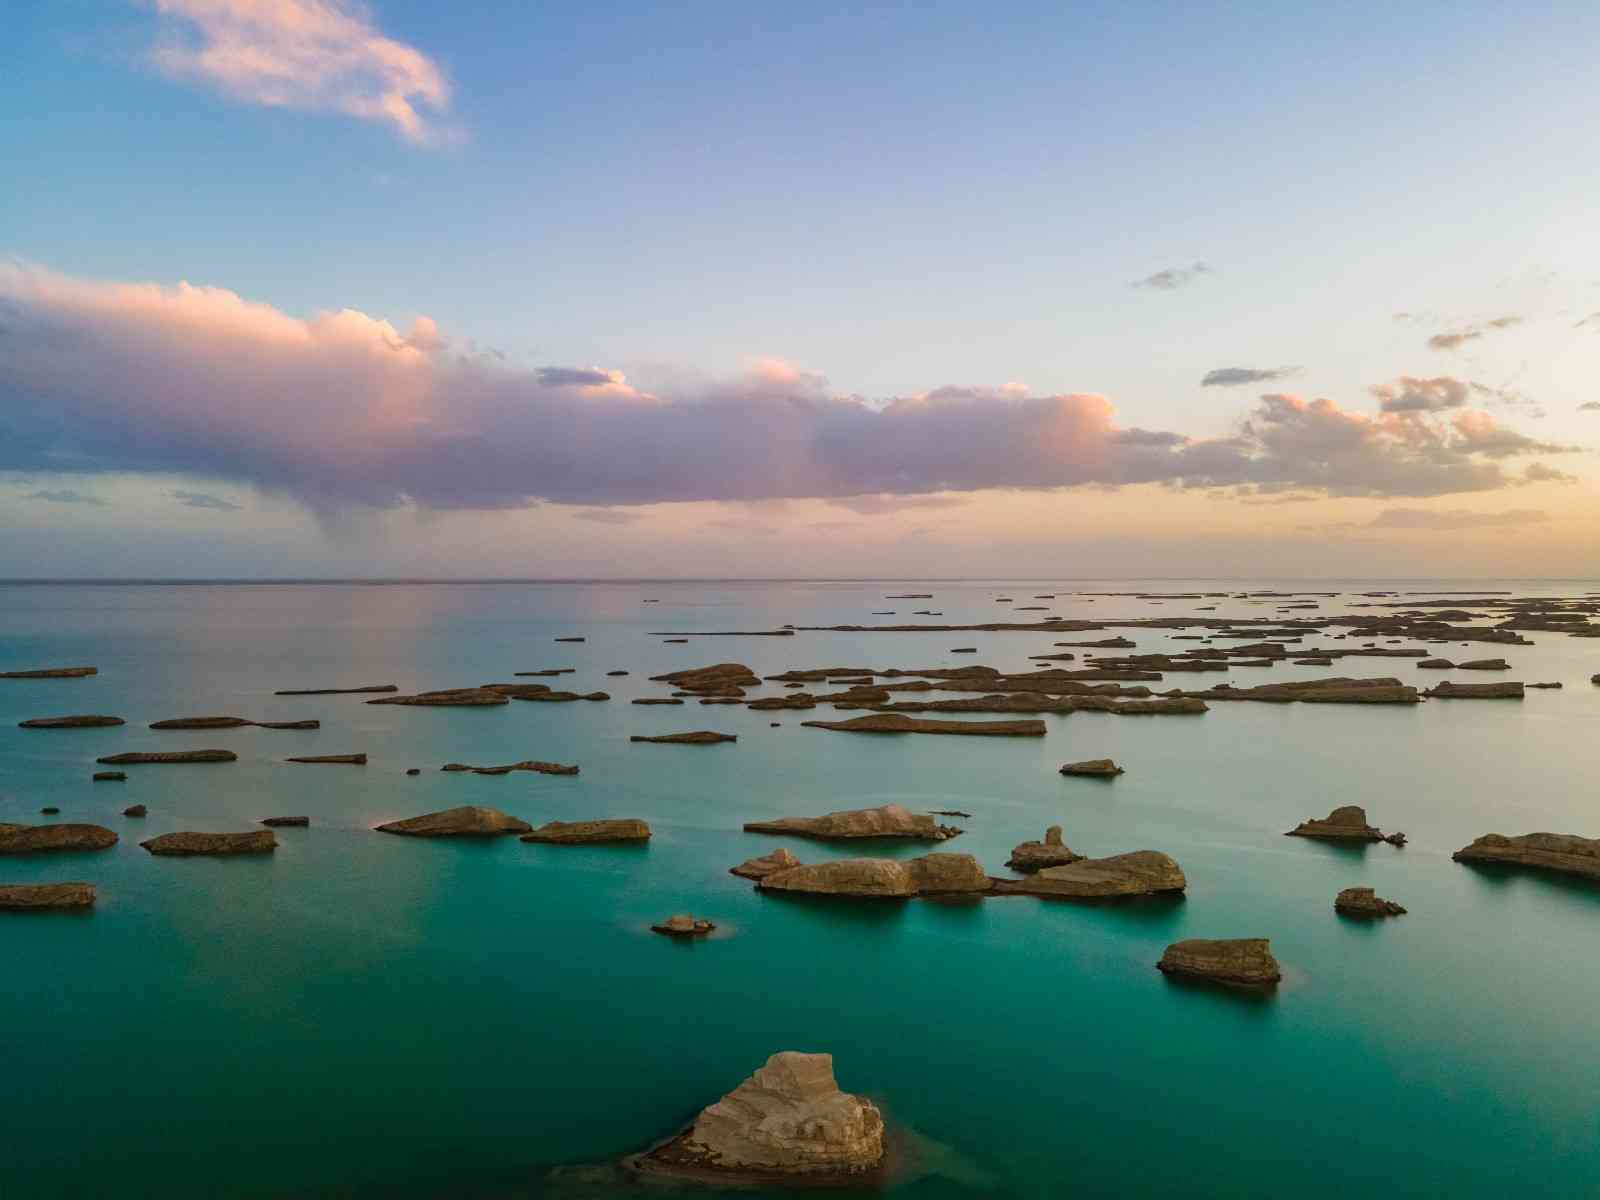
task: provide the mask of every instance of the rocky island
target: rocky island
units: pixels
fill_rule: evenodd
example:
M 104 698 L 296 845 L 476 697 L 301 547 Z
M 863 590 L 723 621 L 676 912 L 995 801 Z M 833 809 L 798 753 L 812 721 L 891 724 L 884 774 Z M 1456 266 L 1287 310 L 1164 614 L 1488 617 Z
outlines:
M 1340 841 L 1371 842 L 1385 842 L 1397 846 L 1403 846 L 1407 840 L 1403 833 L 1384 835 L 1381 830 L 1368 824 L 1366 814 L 1361 806 L 1350 805 L 1337 808 L 1325 818 L 1309 818 L 1285 835 Z
M 251 831 L 231 833 L 173 832 L 140 843 L 151 855 L 166 856 L 219 856 L 248 855 L 274 852 L 277 846 L 276 837 L 269 828 Z
M 528 823 L 493 808 L 481 806 L 462 806 L 376 826 L 377 831 L 417 837 L 489 837 L 530 832 L 532 828 Z
M 960 835 L 963 831 L 957 827 L 937 823 L 932 816 L 912 813 L 902 806 L 891 804 L 869 809 L 837 811 L 818 817 L 788 817 L 770 821 L 746 822 L 743 827 L 746 832 L 792 835 L 822 840 L 840 840 L 900 838 L 930 841 L 943 841 Z
M 42 911 L 91 908 L 96 900 L 96 885 L 82 882 L 64 882 L 51 884 L 0 884 L 0 911 Z
M 591 844 L 647 841 L 651 836 L 650 826 L 644 821 L 637 819 L 598 819 L 570 822 L 552 821 L 522 835 L 521 840 L 525 842 L 560 844 Z
M 862 898 L 905 899 L 920 897 L 987 893 L 994 885 L 974 856 L 965 854 L 932 854 L 906 860 L 879 858 L 843 859 L 794 867 L 770 873 L 757 880 L 757 890 Z
M 109 848 L 118 842 L 118 834 L 104 827 L 91 824 L 61 823 L 40 825 L 0 824 L 0 855 L 43 853 L 70 851 L 91 851 Z
M 1031 895 L 1040 897 L 1094 900 L 1182 893 L 1187 887 L 1186 877 L 1175 860 L 1160 851 L 1142 850 L 1099 859 L 1080 858 L 1068 864 L 1041 869 L 1023 880 L 994 879 L 993 895 Z
M 1281 968 L 1271 952 L 1269 938 L 1246 938 L 1242 939 L 1191 939 L 1177 942 L 1168 946 L 1157 966 L 1165 975 L 1208 981 L 1240 988 L 1270 988 L 1282 979 Z
M 1452 856 L 1454 861 L 1465 863 L 1489 863 L 1523 867 L 1600 881 L 1600 840 L 1571 835 L 1537 832 L 1513 837 L 1491 833 L 1478 838 Z
M 1334 902 L 1335 911 L 1341 915 L 1359 918 L 1379 918 L 1405 914 L 1407 910 L 1395 902 L 1376 896 L 1374 889 L 1370 887 L 1354 887 L 1340 890 Z

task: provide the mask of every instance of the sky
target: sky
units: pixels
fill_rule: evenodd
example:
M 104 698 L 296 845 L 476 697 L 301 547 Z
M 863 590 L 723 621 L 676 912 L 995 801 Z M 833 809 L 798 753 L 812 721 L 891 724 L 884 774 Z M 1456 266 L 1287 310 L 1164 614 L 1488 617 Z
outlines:
M 780 4 L 594 5 L 317 0 L 58 0 L 8 13 L 0 78 L 0 577 L 1451 576 L 1600 577 L 1600 252 L 1595 5 L 1546 6 L 1535 19 L 1499 4 Z

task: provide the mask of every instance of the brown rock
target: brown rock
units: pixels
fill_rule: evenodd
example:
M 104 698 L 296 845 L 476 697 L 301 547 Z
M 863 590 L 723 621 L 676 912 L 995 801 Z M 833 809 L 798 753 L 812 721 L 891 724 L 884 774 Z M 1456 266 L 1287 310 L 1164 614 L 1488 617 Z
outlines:
M 800 860 L 791 852 L 784 848 L 779 848 L 766 855 L 750 859 L 729 870 L 732 875 L 758 880 L 776 872 L 801 865 Z
M 1020 873 L 1029 874 L 1047 868 L 1066 865 L 1083 859 L 1064 844 L 1061 826 L 1053 825 L 1048 828 L 1043 842 L 1032 841 L 1022 843 L 1015 847 L 1007 867 Z
M 652 835 L 648 823 L 638 819 L 602 819 L 568 822 L 552 821 L 522 835 L 521 841 L 556 844 L 588 844 L 647 841 Z
M 977 722 L 919 719 L 893 713 L 883 713 L 836 722 L 812 721 L 802 722 L 802 726 L 844 732 L 945 734 L 979 736 L 1043 736 L 1046 731 L 1045 722 L 1036 720 Z
M 264 826 L 273 828 L 280 827 L 308 827 L 310 823 L 309 816 L 281 816 L 262 819 L 259 823 Z
M 284 696 L 362 694 L 386 693 L 398 692 L 398 686 L 391 684 L 341 688 L 301 689 L 275 691 L 273 695 Z
M 111 727 L 126 724 L 121 717 L 102 715 L 70 715 L 68 716 L 29 719 L 18 723 L 20 728 L 35 729 L 66 729 Z
M 907 860 L 876 858 L 843 859 L 789 868 L 769 874 L 757 881 L 758 890 L 865 898 L 904 899 L 923 896 L 987 893 L 994 885 L 973 856 L 962 854 L 933 854 Z
M 105 772 L 97 772 L 92 775 L 92 781 L 96 782 L 113 781 L 126 781 L 127 777 L 126 772 L 116 771 L 109 771 Z
M 77 678 L 92 676 L 98 673 L 97 668 L 88 666 L 34 669 L 0 672 L 0 679 L 44 679 Z
M 460 763 L 447 763 L 440 769 L 445 772 L 469 772 L 484 775 L 504 775 L 514 771 L 522 771 L 561 776 L 574 776 L 580 773 L 579 766 L 532 760 L 524 760 L 519 762 L 498 766 L 478 767 Z
M 1505 659 L 1492 659 L 1474 660 L 1458 664 L 1458 669 L 1467 670 L 1507 670 L 1511 668 Z
M 495 836 L 528 833 L 532 827 L 527 823 L 495 809 L 481 806 L 462 806 L 400 821 L 391 822 L 374 827 L 379 831 L 419 837 Z
M 1600 839 L 1590 839 L 1579 836 L 1538 832 L 1510 837 L 1497 834 L 1483 835 L 1453 855 L 1454 861 L 1468 863 L 1495 863 L 1526 867 L 1600 881 Z
M 1476 684 L 1467 684 L 1444 681 L 1425 693 L 1429 698 L 1450 699 L 1524 699 L 1524 685 L 1520 682 L 1510 681 Z
M 1415 665 L 1420 669 L 1431 669 L 1440 670 L 1455 669 L 1455 664 L 1450 660 L 1443 658 L 1429 658 L 1419 661 Z
M 708 920 L 695 919 L 691 914 L 676 914 L 665 921 L 651 926 L 652 930 L 658 933 L 679 937 L 688 937 L 705 936 L 716 929 L 716 925 Z
M 96 885 L 80 882 L 66 882 L 50 884 L 29 884 L 0 885 L 0 911 L 38 911 L 87 908 L 94 905 L 96 898 Z
M 421 773 L 420 769 L 416 768 L 410 768 L 406 770 L 405 774 L 409 777 L 419 776 Z
M 368 758 L 364 752 L 359 754 L 310 756 L 291 757 L 284 760 L 289 763 L 312 764 L 353 765 L 367 765 Z
M 1065 865 L 1046 868 L 1023 880 L 994 880 L 994 895 L 1027 895 L 1083 899 L 1117 898 L 1183 892 L 1186 887 L 1186 879 L 1179 865 L 1164 853 L 1144 850 L 1098 859 L 1082 859 Z
M 651 677 L 651 681 L 673 684 L 683 691 L 704 694 L 720 693 L 729 694 L 745 688 L 759 686 L 761 681 L 748 666 L 738 663 L 722 663 L 704 667 L 677 671 Z
M 1373 887 L 1353 887 L 1341 890 L 1337 895 L 1334 906 L 1337 913 L 1348 916 L 1362 918 L 1376 918 L 1404 914 L 1408 910 L 1396 903 L 1376 896 Z
M 18 854 L 101 850 L 116 844 L 119 835 L 99 825 L 85 824 L 58 823 L 32 826 L 16 824 L 0 824 L 0 854 Z
M 234 833 L 174 832 L 140 843 L 150 854 L 162 856 L 223 856 L 256 854 L 273 852 L 277 845 L 275 835 L 267 829 Z
M 518 694 L 510 697 L 519 701 L 557 703 L 577 701 L 607 701 L 612 697 L 604 691 L 596 691 L 588 693 L 580 693 L 569 691 L 553 691 L 547 690 L 541 693 Z
M 146 816 L 147 812 L 146 806 L 142 804 L 136 804 L 122 810 L 124 816 L 137 818 Z
M 41 814 L 51 815 L 58 814 L 60 811 L 59 807 L 53 806 L 45 806 L 40 809 Z
M 206 716 L 163 720 L 150 724 L 152 730 L 215 730 L 244 727 L 255 727 L 278 730 L 308 730 L 320 728 L 320 721 L 314 719 L 286 722 L 264 722 L 229 716 Z
M 1060 774 L 1068 776 L 1085 776 L 1103 778 L 1112 778 L 1125 772 L 1112 759 L 1095 759 L 1064 764 L 1059 770 Z
M 680 698 L 658 697 L 649 697 L 645 698 L 637 698 L 630 702 L 636 705 L 681 705 L 686 702 Z
M 698 745 L 705 745 L 737 741 L 737 735 L 730 735 L 708 730 L 654 736 L 634 735 L 630 737 L 630 742 L 641 743 Z
M 831 1054 L 778 1053 L 735 1090 L 701 1112 L 690 1129 L 660 1146 L 626 1161 L 629 1168 L 643 1173 L 753 1181 L 794 1178 L 810 1181 L 866 1176 L 880 1167 L 884 1156 L 884 1124 L 879 1110 L 867 1100 L 840 1091 L 834 1079 Z
M 931 841 L 944 841 L 959 835 L 962 831 L 957 827 L 938 824 L 931 816 L 912 813 L 901 806 L 892 804 L 870 809 L 840 811 L 817 817 L 790 817 L 771 821 L 746 823 L 743 827 L 746 832 L 788 834 L 822 840 L 848 840 L 878 838 L 900 838 Z
M 159 752 L 129 752 L 98 758 L 95 762 L 105 765 L 169 764 L 194 763 L 225 763 L 237 761 L 237 754 L 231 751 L 219 749 Z
M 1338 807 L 1325 818 L 1309 818 L 1286 835 L 1333 840 L 1368 842 L 1385 841 L 1395 845 L 1405 845 L 1405 834 L 1384 835 L 1379 829 L 1368 824 L 1364 808 L 1351 805 Z
M 426 692 L 412 695 L 385 696 L 365 702 L 372 705 L 428 706 L 446 707 L 450 706 L 473 707 L 505 705 L 509 703 L 508 697 L 497 692 L 480 688 L 462 688 Z
M 1270 950 L 1269 938 L 1247 938 L 1243 939 L 1189 939 L 1169 945 L 1157 966 L 1164 974 L 1206 980 L 1237 987 L 1269 988 L 1281 980 L 1281 970 Z

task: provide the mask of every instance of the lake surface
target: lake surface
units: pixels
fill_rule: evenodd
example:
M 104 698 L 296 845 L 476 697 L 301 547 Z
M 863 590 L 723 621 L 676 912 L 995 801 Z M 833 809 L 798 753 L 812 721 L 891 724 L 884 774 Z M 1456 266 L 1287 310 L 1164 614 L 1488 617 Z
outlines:
M 1452 863 L 1450 853 L 1487 831 L 1600 834 L 1600 641 L 1532 633 L 1533 647 L 1440 648 L 1448 657 L 1507 657 L 1507 674 L 1418 672 L 1411 661 L 1376 659 L 1173 678 L 1157 688 L 1337 675 L 1562 681 L 1519 702 L 1432 702 L 1412 707 L 1216 703 L 1203 718 L 1048 715 L 1045 739 L 871 737 L 800 728 L 833 710 L 764 713 L 731 706 L 633 707 L 630 698 L 668 693 L 650 674 L 732 660 L 764 673 L 818 666 L 1029 668 L 1053 643 L 1127 633 L 1143 652 L 1194 646 L 1162 632 L 846 634 L 705 638 L 674 646 L 651 634 L 890 621 L 1006 620 L 998 595 L 1074 618 L 1273 614 L 1274 603 L 1069 597 L 1069 591 L 1341 590 L 1329 612 L 1374 589 L 1467 588 L 1459 582 L 998 580 L 977 582 L 390 585 L 0 586 L 0 669 L 93 663 L 90 680 L 0 681 L 0 821 L 89 821 L 118 830 L 121 843 L 102 853 L 0 859 L 0 882 L 90 880 L 100 896 L 91 915 L 0 916 L 0 1072 L 9 1098 L 0 1131 L 0 1195 L 42 1196 L 531 1196 L 585 1192 L 547 1179 L 554 1165 L 608 1161 L 673 1132 L 780 1049 L 832 1051 L 841 1087 L 872 1096 L 915 1148 L 894 1196 L 1600 1196 L 1600 890 L 1529 874 L 1488 873 Z M 964 903 L 800 902 L 761 895 L 727 868 L 784 844 L 808 862 L 862 851 L 741 832 L 743 821 L 892 803 L 973 813 L 951 845 L 1000 874 L 1012 846 L 1060 823 L 1072 848 L 1093 857 L 1151 847 L 1175 856 L 1190 880 L 1183 901 L 1100 908 L 1016 898 Z M 530 821 L 640 816 L 655 834 L 641 849 L 416 840 L 372 834 L 373 824 L 463 804 L 488 804 Z M 576 667 L 555 686 L 611 691 L 611 702 L 444 709 L 367 706 L 359 696 L 273 697 L 280 688 L 396 683 L 404 691 L 472 685 L 546 667 Z M 1171 940 L 1268 935 L 1287 978 L 1267 1000 L 1170 984 L 1153 967 Z M 310 829 L 281 829 L 275 855 L 233 860 L 152 858 L 137 842 L 171 830 L 240 830 L 278 814 L 309 814 Z M 1300 821 L 1352 802 L 1410 844 L 1349 849 L 1281 836 Z M 91 784 L 94 758 L 126 749 L 235 749 L 236 764 L 128 767 L 129 782 Z M 202 714 L 322 721 L 320 731 L 151 732 L 149 721 Z M 496 764 L 527 758 L 582 764 L 580 777 L 441 775 L 445 761 Z M 1335 892 L 1369 884 L 1411 912 L 1367 925 L 1334 916 Z M 720 935 L 688 946 L 650 933 L 649 924 L 679 910 L 716 920 Z M 52 732 L 17 729 L 29 717 L 82 712 L 122 715 L 123 728 Z M 737 745 L 630 745 L 627 735 L 701 728 L 738 734 Z M 1062 761 L 1110 756 L 1128 769 L 1113 783 L 1059 777 Z M 367 767 L 286 765 L 289 754 L 368 753 Z M 1518 595 L 1578 595 L 1600 584 L 1502 582 Z

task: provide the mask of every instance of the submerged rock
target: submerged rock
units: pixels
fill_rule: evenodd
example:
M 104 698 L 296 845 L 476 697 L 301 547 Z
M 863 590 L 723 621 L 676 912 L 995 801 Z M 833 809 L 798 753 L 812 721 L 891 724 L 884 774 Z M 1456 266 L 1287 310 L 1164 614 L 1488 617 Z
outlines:
M 84 714 L 30 719 L 19 722 L 19 727 L 27 729 L 66 729 L 112 727 L 125 724 L 124 718 L 106 715 Z
M 95 762 L 105 765 L 170 764 L 193 763 L 229 763 L 237 760 L 237 754 L 231 751 L 219 749 L 159 752 L 129 752 L 97 758 Z
M 1247 938 L 1243 939 L 1187 939 L 1168 946 L 1157 966 L 1164 974 L 1212 981 L 1236 987 L 1263 988 L 1275 985 L 1282 977 L 1278 962 L 1271 953 L 1269 938 Z
M 801 865 L 800 860 L 789 850 L 780 847 L 767 855 L 749 859 L 737 866 L 730 869 L 731 874 L 750 879 L 759 880 L 778 871 L 784 870 Z
M 1091 899 L 1143 896 L 1184 892 L 1187 878 L 1175 860 L 1160 851 L 1142 850 L 1099 859 L 1082 858 L 1069 864 L 1042 869 L 1023 880 L 994 880 L 994 894 Z
M 964 832 L 957 827 L 939 824 L 931 816 L 913 813 L 899 805 L 890 804 L 875 808 L 834 812 L 818 817 L 789 817 L 771 821 L 748 822 L 743 827 L 746 832 L 787 834 L 823 840 L 844 840 L 870 838 L 902 838 L 932 841 L 948 840 Z
M 50 815 L 58 814 L 60 811 L 59 807 L 53 806 L 45 806 L 40 809 L 41 814 Z
M 259 823 L 264 826 L 273 828 L 280 827 L 308 827 L 310 823 L 309 816 L 281 816 L 262 819 Z
M 637 819 L 599 819 L 568 822 L 552 821 L 522 835 L 521 841 L 560 844 L 586 844 L 647 841 L 651 836 L 651 829 L 645 821 Z
M 290 763 L 311 764 L 356 765 L 367 765 L 367 756 L 364 752 L 357 754 L 289 757 L 285 761 Z
M 627 1167 L 643 1173 L 757 1180 L 795 1177 L 808 1181 L 865 1176 L 880 1166 L 884 1156 L 884 1123 L 880 1111 L 868 1100 L 840 1091 L 835 1080 L 831 1055 L 781 1051 L 732 1092 L 701 1112 L 690 1129 L 669 1141 L 627 1161 Z
M 1407 910 L 1395 902 L 1376 896 L 1373 887 L 1353 887 L 1340 890 L 1334 904 L 1336 912 L 1348 916 L 1364 918 L 1374 918 L 1405 914 Z
M 96 772 L 92 776 L 92 782 L 117 781 L 126 781 L 127 776 L 125 772 L 117 771 Z
M 108 848 L 118 842 L 118 834 L 104 827 L 91 824 L 58 823 L 40 825 L 0 824 L 0 854 L 21 854 L 69 851 L 90 851 Z
M 841 721 L 805 721 L 802 726 L 844 732 L 945 734 L 983 736 L 1043 736 L 1046 731 L 1045 722 L 1036 720 L 977 722 L 919 719 L 895 713 L 882 713 Z
M 41 679 L 80 678 L 96 675 L 98 671 L 97 667 L 87 666 L 35 669 L 0 672 L 0 679 Z
M 1511 837 L 1491 833 L 1478 838 L 1452 856 L 1454 861 L 1467 863 L 1480 862 L 1506 864 L 1565 874 L 1600 881 L 1600 840 L 1578 836 L 1539 832 Z
M 1119 766 L 1111 759 L 1095 759 L 1064 764 L 1059 770 L 1060 774 L 1067 776 L 1084 776 L 1108 778 L 1117 776 L 1124 773 L 1124 769 Z
M 1081 860 L 1084 856 L 1075 853 L 1064 843 L 1062 828 L 1058 825 L 1053 825 L 1048 828 L 1043 842 L 1031 841 L 1022 843 L 1014 848 L 1007 867 L 1020 873 L 1028 874 L 1047 868 L 1066 865 Z
M 1358 805 L 1336 807 L 1326 818 L 1309 818 L 1285 835 L 1321 839 L 1366 842 L 1384 841 L 1397 846 L 1404 845 L 1407 839 L 1403 833 L 1385 835 L 1379 829 L 1368 824 L 1364 809 Z
M 528 833 L 532 828 L 528 823 L 493 808 L 482 806 L 461 806 L 455 808 L 376 826 L 377 831 L 420 837 L 481 836 L 494 836 Z
M 697 919 L 689 914 L 676 914 L 665 921 L 651 925 L 652 930 L 658 933 L 680 937 L 691 937 L 707 935 L 716 929 L 716 925 L 708 920 Z
M 96 885 L 80 882 L 65 882 L 50 884 L 30 884 L 0 885 L 0 911 L 37 911 L 84 908 L 91 907 L 96 901 Z
M 221 856 L 269 853 L 277 848 L 276 836 L 268 829 L 234 833 L 174 832 L 140 843 L 151 854 L 161 856 Z
M 696 745 L 705 745 L 737 741 L 737 735 L 730 735 L 708 730 L 654 736 L 634 735 L 630 737 L 630 742 L 641 743 Z

